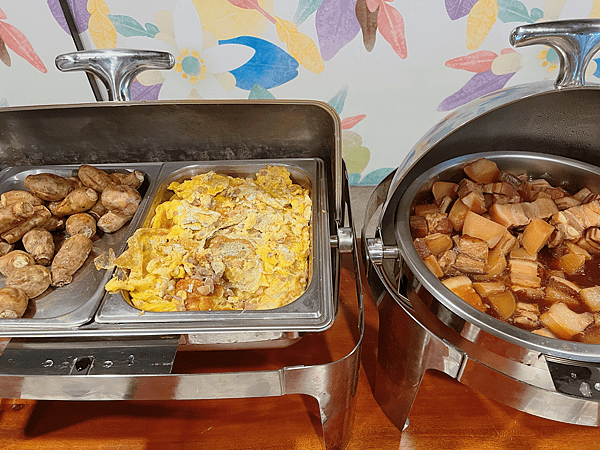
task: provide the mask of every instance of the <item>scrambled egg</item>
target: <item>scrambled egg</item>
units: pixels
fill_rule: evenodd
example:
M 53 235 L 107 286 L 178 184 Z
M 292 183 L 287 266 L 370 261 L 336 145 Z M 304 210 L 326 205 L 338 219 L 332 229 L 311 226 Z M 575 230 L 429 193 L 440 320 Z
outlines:
M 306 289 L 309 268 L 311 203 L 309 191 L 291 182 L 289 171 L 283 167 L 269 166 L 256 174 L 256 179 L 241 179 L 209 172 L 169 186 L 174 193 L 171 199 L 158 205 L 149 228 L 139 228 L 128 241 L 128 249 L 112 263 L 123 271 L 121 277 L 115 275 L 106 285 L 107 292 L 128 291 L 134 307 L 148 311 L 271 309 L 283 306 L 298 298 Z

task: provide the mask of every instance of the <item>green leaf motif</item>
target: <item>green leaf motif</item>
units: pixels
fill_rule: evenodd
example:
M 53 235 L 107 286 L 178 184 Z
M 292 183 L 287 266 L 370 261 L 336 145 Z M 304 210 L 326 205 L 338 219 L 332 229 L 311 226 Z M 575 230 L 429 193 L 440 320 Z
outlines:
M 159 28 L 155 25 L 151 23 L 146 23 L 145 26 L 147 32 L 149 33 L 150 37 L 154 37 L 160 32 Z
M 534 21 L 530 15 L 525 5 L 521 2 L 517 0 L 498 0 L 498 19 L 505 23 L 520 22 L 533 23 Z
M 300 25 L 302 23 L 320 7 L 324 0 L 300 0 L 292 22 L 296 25 Z
M 275 99 L 275 96 L 272 94 L 266 89 L 258 84 L 254 84 L 251 89 L 249 94 L 248 99 L 258 99 L 262 100 L 269 99 Z
M 134 19 L 128 16 L 122 15 L 107 15 L 112 22 L 117 32 L 118 33 L 125 37 L 138 36 L 154 37 L 155 34 L 153 34 L 148 31 L 138 22 Z
M 341 115 L 344 105 L 348 90 L 348 85 L 344 85 L 336 94 L 328 103 L 328 104 L 334 108 L 339 115 Z
M 530 14 L 533 21 L 533 22 L 537 22 L 538 21 L 544 17 L 544 11 L 538 8 L 533 8 Z

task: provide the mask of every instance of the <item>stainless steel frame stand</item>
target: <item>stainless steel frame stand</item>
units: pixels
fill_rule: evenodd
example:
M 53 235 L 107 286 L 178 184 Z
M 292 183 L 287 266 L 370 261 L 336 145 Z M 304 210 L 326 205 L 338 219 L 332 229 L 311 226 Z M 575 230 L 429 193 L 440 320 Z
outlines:
M 105 400 L 185 400 L 264 397 L 303 394 L 315 397 L 319 406 L 325 449 L 344 449 L 349 442 L 355 409 L 355 399 L 360 363 L 361 344 L 364 330 L 364 314 L 358 252 L 350 207 L 347 177 L 342 177 L 332 191 L 341 206 L 341 221 L 338 225 L 338 235 L 331 238 L 332 251 L 339 253 L 338 264 L 342 257 L 352 255 L 357 294 L 357 326 L 353 334 L 353 349 L 341 359 L 324 364 L 284 367 L 277 370 L 262 370 L 228 373 L 170 374 L 181 335 L 159 336 L 134 336 L 135 346 L 122 337 L 87 339 L 60 339 L 52 341 L 31 339 L 12 339 L 0 357 L 0 397 L 17 399 L 98 401 Z M 112 100 L 128 100 L 133 74 L 149 68 L 169 68 L 174 61 L 170 54 L 124 50 L 106 52 L 99 50 L 72 53 L 58 57 L 56 63 L 61 70 L 85 70 L 93 73 L 104 81 Z M 334 290 L 339 295 L 339 266 L 337 284 Z M 342 161 L 334 161 L 342 169 Z

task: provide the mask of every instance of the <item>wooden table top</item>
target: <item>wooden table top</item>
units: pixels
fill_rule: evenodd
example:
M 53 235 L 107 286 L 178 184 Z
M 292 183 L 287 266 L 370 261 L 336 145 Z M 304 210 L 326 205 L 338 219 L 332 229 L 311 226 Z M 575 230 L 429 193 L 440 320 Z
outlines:
M 324 449 L 317 403 L 312 397 L 296 395 L 268 398 L 182 401 L 124 401 L 90 402 L 44 401 L 3 399 L 0 405 L 0 449 L 144 450 L 195 449 L 278 449 L 319 450 Z M 367 292 L 365 303 L 366 325 L 357 395 L 355 420 L 348 450 L 391 449 L 418 450 L 457 449 L 595 449 L 600 447 L 600 429 L 558 423 L 522 413 L 491 400 L 441 373 L 427 372 L 410 415 L 410 426 L 401 434 L 385 416 L 372 395 L 375 373 L 378 315 L 373 299 Z M 195 370 L 200 355 L 203 370 L 226 371 L 236 364 L 236 359 L 244 358 L 245 352 L 179 352 L 175 367 L 183 372 Z M 332 347 L 338 337 L 348 331 L 334 327 L 317 338 L 308 336 L 293 345 L 294 352 L 306 352 L 310 361 L 325 359 L 324 353 L 336 356 L 337 351 Z M 253 361 L 249 366 L 270 368 L 285 360 L 285 352 L 251 351 Z M 342 304 L 354 293 L 351 271 L 342 269 Z

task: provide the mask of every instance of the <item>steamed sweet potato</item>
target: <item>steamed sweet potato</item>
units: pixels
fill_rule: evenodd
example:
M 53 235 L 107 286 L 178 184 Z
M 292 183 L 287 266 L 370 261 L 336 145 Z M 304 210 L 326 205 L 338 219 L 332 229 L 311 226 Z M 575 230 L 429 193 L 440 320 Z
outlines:
M 52 217 L 51 212 L 44 206 L 36 206 L 34 209 L 34 214 L 28 219 L 0 235 L 4 240 L 11 244 L 15 243 L 23 237 L 26 232 L 34 228 L 41 227 Z
M 34 213 L 34 207 L 29 203 L 21 201 L 17 201 L 4 207 L 0 207 L 0 233 L 5 232 L 32 217 Z
M 38 197 L 31 192 L 26 190 L 11 190 L 4 193 L 0 195 L 0 206 L 5 207 L 14 203 L 20 201 L 31 204 L 33 206 L 38 206 L 43 205 L 43 200 Z
M 7 275 L 5 283 L 7 287 L 17 288 L 21 290 L 31 299 L 39 296 L 47 290 L 51 283 L 51 275 L 49 270 L 47 267 L 39 265 L 31 265 L 15 269 Z
M 59 201 L 65 198 L 71 191 L 77 187 L 77 183 L 72 180 L 50 173 L 41 173 L 39 174 L 27 176 L 24 181 L 25 187 L 42 200 L 51 201 Z
M 3 275 L 7 275 L 14 270 L 26 266 L 35 264 L 34 258 L 28 253 L 24 251 L 20 250 L 13 250 L 0 258 L 0 273 Z
M 89 210 L 98 201 L 98 195 L 94 189 L 88 188 L 78 188 L 74 190 L 54 209 L 53 214 L 58 217 L 63 217 L 83 212 Z
M 72 277 L 82 266 L 91 252 L 93 245 L 91 239 L 81 234 L 77 234 L 66 239 L 61 247 L 56 254 L 51 266 L 52 282 L 52 286 L 60 287 L 70 283 L 72 281 Z
M 133 216 L 137 210 L 141 200 L 141 196 L 137 190 L 127 185 L 115 185 L 107 188 L 102 194 L 101 199 L 102 203 L 108 210 L 121 215 L 128 216 Z
M 126 174 L 116 172 L 110 174 L 110 177 L 113 182 L 118 185 L 127 185 L 137 189 L 141 186 L 144 180 L 144 174 L 137 170 L 132 171 Z
M 109 233 L 115 232 L 119 229 L 133 217 L 138 208 L 141 201 L 141 196 L 138 191 L 131 187 L 126 185 L 117 185 L 106 188 L 101 197 L 102 203 L 108 210 L 98 221 L 97 226 L 103 231 Z
M 83 185 L 94 190 L 99 193 L 102 193 L 106 187 L 114 184 L 110 177 L 108 173 L 107 173 L 101 169 L 88 165 L 80 165 L 78 172 L 78 178 L 82 181 Z
M 86 213 L 79 213 L 68 217 L 66 223 L 65 227 L 68 234 L 72 236 L 76 234 L 82 234 L 91 239 L 96 233 L 96 221 L 90 214 Z
M 36 228 L 27 232 L 22 238 L 22 242 L 25 249 L 34 259 L 36 263 L 45 266 L 49 265 L 54 255 L 55 248 L 54 239 L 51 233 L 47 230 L 40 228 Z
M 21 318 L 24 314 L 27 308 L 29 299 L 23 291 L 17 288 L 9 287 L 0 288 L 0 319 L 10 319 Z

